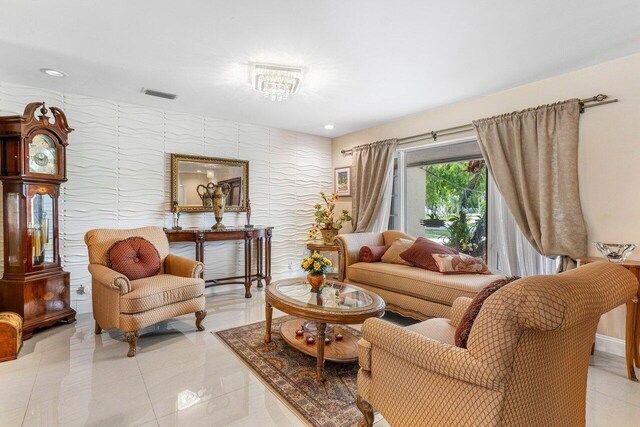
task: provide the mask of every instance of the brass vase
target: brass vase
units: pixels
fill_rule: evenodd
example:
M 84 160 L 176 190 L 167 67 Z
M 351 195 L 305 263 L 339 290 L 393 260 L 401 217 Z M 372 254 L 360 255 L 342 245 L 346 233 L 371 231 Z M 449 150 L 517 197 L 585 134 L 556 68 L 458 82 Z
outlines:
M 212 229 L 216 230 L 225 228 L 221 222 L 223 217 L 225 206 L 226 198 L 230 191 L 232 187 L 226 183 L 221 185 L 215 185 L 215 190 L 212 199 L 214 214 L 216 220 L 216 224 L 212 226 Z
M 317 293 L 319 288 L 324 284 L 325 278 L 325 274 L 312 273 L 307 275 L 307 281 L 311 286 L 312 287 L 311 292 Z
M 324 244 L 329 245 L 333 245 L 335 237 L 338 235 L 338 230 L 331 228 L 327 228 L 329 229 L 322 229 L 320 230 L 323 240 Z

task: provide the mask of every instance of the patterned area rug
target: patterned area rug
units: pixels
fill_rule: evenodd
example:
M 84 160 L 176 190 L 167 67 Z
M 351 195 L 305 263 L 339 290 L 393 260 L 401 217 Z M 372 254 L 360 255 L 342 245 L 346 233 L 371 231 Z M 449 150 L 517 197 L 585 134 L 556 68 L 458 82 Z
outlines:
M 358 366 L 357 362 L 344 364 L 326 361 L 324 369 L 326 380 L 321 386 L 316 383 L 316 359 L 304 354 L 288 345 L 278 333 L 280 324 L 293 318 L 291 315 L 273 319 L 272 326 L 272 342 L 268 345 L 264 344 L 265 328 L 265 321 L 213 333 L 228 345 L 290 408 L 294 410 L 311 425 L 315 427 L 344 427 L 356 425 L 362 416 L 355 404 Z M 360 338 L 360 333 L 351 327 L 350 331 Z

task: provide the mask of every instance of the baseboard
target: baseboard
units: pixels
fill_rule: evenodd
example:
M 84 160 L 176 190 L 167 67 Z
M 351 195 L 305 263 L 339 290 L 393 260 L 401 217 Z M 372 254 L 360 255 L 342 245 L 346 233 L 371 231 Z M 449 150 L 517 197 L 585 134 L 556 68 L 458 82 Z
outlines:
M 600 334 L 596 334 L 595 350 L 600 351 L 618 356 L 625 357 L 625 340 L 620 339 Z

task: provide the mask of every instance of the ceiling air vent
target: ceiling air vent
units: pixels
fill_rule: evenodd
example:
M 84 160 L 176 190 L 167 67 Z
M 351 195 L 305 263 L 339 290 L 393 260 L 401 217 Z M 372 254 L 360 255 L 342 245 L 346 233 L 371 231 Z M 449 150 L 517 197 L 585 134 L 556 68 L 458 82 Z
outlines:
M 142 91 L 143 94 L 156 97 L 173 100 L 177 98 L 177 95 L 175 94 L 168 93 L 154 90 L 150 89 L 143 88 Z

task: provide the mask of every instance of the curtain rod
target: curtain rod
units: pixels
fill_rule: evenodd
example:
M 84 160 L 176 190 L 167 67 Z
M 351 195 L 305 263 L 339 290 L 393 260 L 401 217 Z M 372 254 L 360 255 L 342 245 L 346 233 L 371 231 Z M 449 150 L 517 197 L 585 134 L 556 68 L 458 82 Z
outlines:
M 404 145 L 424 140 L 432 139 L 433 141 L 437 141 L 437 138 L 450 135 L 472 131 L 474 128 L 472 124 L 465 124 L 467 125 L 462 125 L 429 132 L 404 138 L 398 139 L 398 145 Z M 592 97 L 579 100 L 581 114 L 586 108 L 618 102 L 618 99 L 609 99 L 608 95 L 603 94 L 599 94 Z M 353 153 L 353 149 L 340 150 L 343 156 L 351 155 Z

